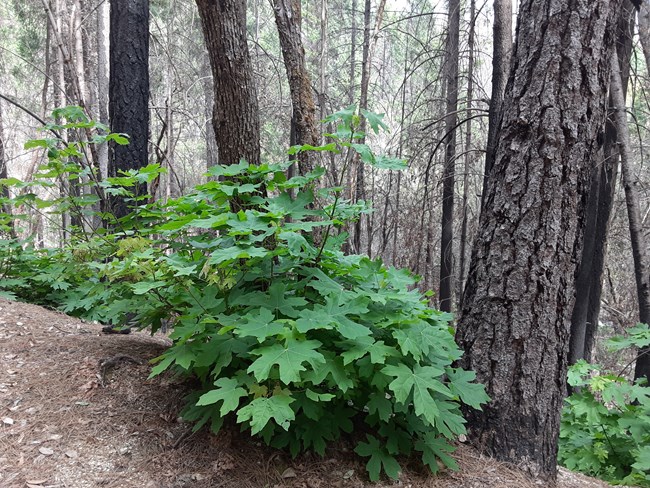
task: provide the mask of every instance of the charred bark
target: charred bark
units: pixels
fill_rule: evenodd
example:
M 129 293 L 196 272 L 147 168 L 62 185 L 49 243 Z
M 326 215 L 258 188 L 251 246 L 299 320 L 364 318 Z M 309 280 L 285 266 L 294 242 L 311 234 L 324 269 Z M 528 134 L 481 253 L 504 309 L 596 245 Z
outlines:
M 147 0 L 111 0 L 110 10 L 109 101 L 109 116 L 111 131 L 115 133 L 127 133 L 130 137 L 129 145 L 119 145 L 112 142 L 109 146 L 109 165 L 108 172 L 110 176 L 116 176 L 121 171 L 142 168 L 148 164 L 149 103 L 149 79 L 148 64 L 149 42 L 149 4 Z M 112 213 L 117 217 L 122 217 L 130 212 L 124 198 L 116 197 L 111 200 Z M 138 185 L 135 189 L 136 196 L 146 194 L 146 185 Z

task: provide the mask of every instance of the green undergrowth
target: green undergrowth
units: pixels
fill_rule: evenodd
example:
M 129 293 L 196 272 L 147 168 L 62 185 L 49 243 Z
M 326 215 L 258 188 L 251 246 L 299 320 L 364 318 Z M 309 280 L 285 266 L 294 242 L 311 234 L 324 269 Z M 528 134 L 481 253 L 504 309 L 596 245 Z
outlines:
M 621 376 L 605 370 L 598 365 L 581 361 L 571 367 L 569 373 L 569 384 L 577 391 L 566 400 L 562 416 L 559 456 L 559 462 L 567 468 L 600 478 L 610 483 L 650 487 L 650 389 L 640 382 L 633 384 Z M 609 341 L 610 348 L 617 349 L 636 347 L 640 348 L 650 346 L 650 331 L 644 323 L 628 330 L 629 337 L 615 337 Z
M 378 480 L 382 472 L 395 479 L 401 470 L 397 457 L 416 454 L 435 473 L 439 462 L 456 470 L 449 441 L 466 432 L 460 405 L 477 408 L 488 399 L 482 386 L 474 382 L 475 373 L 451 366 L 462 354 L 454 341 L 450 315 L 432 309 L 416 288 L 416 278 L 407 271 L 385 266 L 379 259 L 346 254 L 340 250 L 347 237 L 342 229 L 368 209 L 363 202 L 352 204 L 343 198 L 343 187 L 317 189 L 323 170 L 287 179 L 286 170 L 291 163 L 251 165 L 246 162 L 210 168 L 208 181 L 178 199 L 151 203 L 130 193 L 135 184 L 151 182 L 162 172 L 155 164 L 93 185 L 93 171 L 78 163 L 89 143 L 73 142 L 66 144 L 55 138 L 31 142 L 48 150 L 49 160 L 32 182 L 1 181 L 13 190 L 14 220 L 26 206 L 47 211 L 48 219 L 75 210 L 81 222 L 98 217 L 109 224 L 92 232 L 75 229 L 65 248 L 38 250 L 28 240 L 8 239 L 0 240 L 0 295 L 48 305 L 87 319 L 120 324 L 128 312 L 136 311 L 139 322 L 155 331 L 163 320 L 173 320 L 172 346 L 155 361 L 151 376 L 170 370 L 197 377 L 203 386 L 190 397 L 183 415 L 199 429 L 206 424 L 215 433 L 230 419 L 271 446 L 288 449 L 293 456 L 310 449 L 323 456 L 328 444 L 353 431 L 358 455 L 366 458 L 370 479 Z M 353 156 L 382 169 L 403 169 L 404 161 L 374 155 L 367 145 L 359 143 L 358 116 L 352 106 L 328 118 L 338 131 L 329 135 L 330 145 L 293 147 L 290 153 L 332 151 L 340 161 L 342 175 Z M 128 198 L 133 212 L 120 220 L 92 209 L 104 195 Z M 103 129 L 71 109 L 57 116 L 67 118 L 67 123 L 49 127 L 58 130 Z M 80 191 L 45 200 L 37 190 L 58 184 L 77 185 Z M 381 116 L 363 112 L 375 132 L 383 128 Z M 93 143 L 126 142 L 121 135 L 97 136 Z

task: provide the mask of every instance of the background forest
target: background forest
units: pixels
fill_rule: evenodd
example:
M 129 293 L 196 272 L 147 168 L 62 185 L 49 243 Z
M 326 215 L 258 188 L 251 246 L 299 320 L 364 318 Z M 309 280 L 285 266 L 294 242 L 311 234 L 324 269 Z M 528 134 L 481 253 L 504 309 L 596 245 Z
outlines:
M 569 121 L 563 135 L 584 151 L 547 159 L 564 162 L 573 187 L 553 186 L 563 199 L 560 235 L 576 235 L 581 255 L 540 266 L 551 271 L 537 282 L 510 269 L 523 291 L 517 301 L 531 301 L 533 342 L 545 336 L 536 324 L 571 324 L 571 334 L 550 328 L 548 339 L 566 358 L 536 356 L 516 336 L 506 346 L 516 351 L 501 366 L 514 371 L 502 377 L 480 346 L 480 321 L 496 325 L 498 315 L 486 318 L 481 293 L 489 294 L 494 273 L 481 267 L 481 251 L 510 211 L 509 198 L 501 199 L 500 182 L 508 186 L 510 173 L 500 171 L 524 133 L 537 124 L 542 149 L 555 118 L 529 120 L 523 115 L 507 126 L 539 13 L 533 1 L 257 0 L 216 8 L 210 1 L 11 0 L 0 5 L 0 177 L 8 257 L 29 240 L 37 250 L 71 247 L 77 276 L 58 268 L 56 255 L 25 260 L 20 265 L 49 267 L 47 277 L 29 278 L 4 268 L 6 294 L 62 307 L 68 312 L 121 327 L 132 317 L 125 312 L 140 309 L 138 320 L 156 330 L 171 318 L 175 344 L 154 369 L 156 375 L 173 365 L 196 375 L 204 384 L 184 414 L 199 426 L 209 423 L 216 432 L 230 413 L 253 432 L 296 453 L 302 449 L 323 450 L 326 442 L 351 429 L 345 405 L 358 405 L 366 423 L 377 431 L 356 447 L 359 455 L 369 457 L 368 471 L 375 480 L 381 471 L 393 477 L 400 471 L 394 455 L 411 453 L 398 439 L 407 434 L 424 461 L 435 472 L 438 459 L 451 466 L 446 442 L 465 432 L 463 415 L 471 425 L 490 427 L 490 411 L 517 420 L 505 433 L 505 426 L 482 438 L 507 460 L 533 459 L 527 471 L 553 479 L 566 365 L 578 363 L 571 378 L 573 410 L 566 410 L 560 458 L 567 466 L 609 479 L 644 485 L 650 482 L 647 426 L 621 424 L 615 415 L 605 444 L 599 432 L 570 431 L 595 416 L 610 413 L 600 402 L 611 394 L 629 417 L 648 418 L 650 401 L 642 388 L 612 393 L 626 383 L 607 377 L 614 386 L 591 385 L 584 360 L 603 364 L 603 371 L 619 370 L 633 359 L 638 345 L 646 352 L 627 378 L 647 376 L 647 331 L 631 328 L 633 340 L 620 339 L 613 354 L 608 338 L 650 318 L 646 254 L 649 176 L 644 159 L 649 106 L 650 4 L 599 0 L 606 15 L 601 19 L 596 8 L 580 1 L 581 16 L 600 18 L 593 50 L 570 49 L 566 32 L 557 35 L 566 59 L 592 66 L 582 70 L 593 95 L 564 106 L 559 102 L 561 117 L 585 123 L 574 135 Z M 543 409 L 558 410 L 558 419 L 540 428 L 551 448 L 535 441 L 525 415 L 514 414 L 496 380 L 520 382 L 520 412 L 530 407 L 531 417 L 544 417 Z M 512 263 L 545 255 L 540 245 L 556 237 L 553 224 L 543 223 L 527 247 L 512 240 Z M 548 382 L 558 374 L 562 379 L 549 394 L 527 399 L 527 391 L 546 389 L 529 377 L 521 356 L 548 369 Z M 232 338 L 227 361 L 210 356 L 217 324 Z M 538 312 L 535 306 L 553 303 L 544 287 L 560 285 L 557 310 Z M 482 419 L 470 409 L 479 409 L 488 399 L 473 379 L 475 369 L 493 401 Z M 416 281 L 395 269 L 407 268 L 420 278 L 416 287 L 439 312 L 421 306 L 422 296 L 412 294 Z M 545 177 L 521 165 L 532 196 Z M 456 347 L 445 324 L 462 312 Z M 109 281 L 88 291 L 79 285 L 95 273 Z M 326 419 L 335 426 L 313 437 L 314 423 Z M 549 75 L 561 94 L 565 66 Z M 71 280 L 65 286 L 44 283 L 60 272 Z M 200 312 L 183 293 L 201 291 Z M 513 204 L 523 220 L 527 216 L 526 197 Z M 321 405 L 334 399 L 338 409 L 331 419 Z M 478 221 L 483 204 L 497 223 Z M 514 23 L 520 13 L 520 38 L 513 49 Z M 577 154 L 590 162 L 589 170 L 569 160 Z M 515 307 L 503 315 L 514 323 L 521 319 Z M 577 219 L 564 216 L 575 197 Z M 530 86 L 535 87 L 538 66 L 529 68 Z M 111 176 L 96 194 L 91 183 Z M 472 246 L 475 246 L 475 274 L 470 274 Z M 282 385 L 308 388 L 294 395 Z M 119 237 L 119 243 L 100 242 L 104 236 Z M 597 447 L 607 453 L 584 460 Z M 331 390 L 349 381 L 350 392 Z M 283 437 L 291 420 L 299 427 Z M 93 245 L 78 235 L 99 237 Z M 613 446 L 612 436 L 621 434 L 620 446 Z
M 441 202 L 446 106 L 444 68 L 448 18 L 446 2 L 387 2 L 378 26 L 374 3 L 371 22 L 377 28 L 368 88 L 368 107 L 384 115 L 391 132 L 375 141 L 381 152 L 405 158 L 410 163 L 407 172 L 383 174 L 371 169 L 364 180 L 364 198 L 373 202 L 374 209 L 362 227 L 362 249 L 388 263 L 408 267 L 423 277 L 422 289 L 438 289 L 439 276 Z M 108 3 L 85 2 L 52 4 L 53 19 L 48 18 L 41 2 L 3 2 L 1 16 L 2 41 L 0 62 L 3 94 L 45 120 L 53 108 L 75 102 L 57 43 L 64 43 L 82 87 L 86 109 L 91 119 L 107 123 Z M 157 198 L 176 196 L 201 181 L 208 165 L 218 161 L 212 127 L 212 77 L 196 6 L 188 2 L 152 2 L 150 6 L 150 159 L 173 169 L 158 188 Z M 482 190 L 491 82 L 493 10 L 488 2 L 464 5 L 460 21 L 456 169 L 453 257 L 457 299 L 467 270 L 469 247 L 477 221 Z M 305 2 L 302 27 L 307 65 L 318 104 L 318 119 L 359 101 L 364 28 L 364 2 L 327 2 Z M 291 100 L 271 4 L 260 0 L 248 4 L 248 35 L 259 97 L 262 151 L 264 160 L 281 160 L 290 142 Z M 618 190 L 613 211 L 607 252 L 617 256 L 615 267 L 606 259 L 602 306 L 606 323 L 619 332 L 635 320 L 634 276 L 623 194 Z M 24 151 L 24 141 L 33 138 L 40 123 L 27 113 L 5 100 L 2 105 L 3 162 L 9 175 L 27 179 L 43 161 L 42 150 Z M 635 38 L 629 97 L 633 121 L 637 122 L 632 142 L 640 157 L 633 159 L 640 183 L 645 180 L 642 146 L 647 107 L 644 81 L 647 71 L 639 36 Z M 48 227 L 37 213 L 32 220 L 41 245 L 61 242 L 60 227 Z

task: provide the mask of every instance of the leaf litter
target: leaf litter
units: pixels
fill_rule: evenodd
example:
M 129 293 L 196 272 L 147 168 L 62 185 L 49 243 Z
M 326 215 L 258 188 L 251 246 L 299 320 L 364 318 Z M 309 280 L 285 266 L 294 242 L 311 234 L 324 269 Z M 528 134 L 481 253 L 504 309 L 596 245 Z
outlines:
M 461 467 L 459 472 L 444 471 L 437 477 L 430 476 L 419 463 L 406 461 L 399 482 L 368 483 L 363 460 L 354 455 L 352 441 L 342 441 L 328 448 L 324 458 L 309 453 L 292 460 L 286 453 L 266 447 L 237 428 L 225 428 L 216 436 L 203 431 L 192 435 L 191 426 L 178 417 L 184 398 L 192 388 L 192 382 L 167 375 L 148 380 L 149 370 L 148 361 L 162 353 L 169 344 L 167 337 L 142 333 L 126 335 L 100 335 L 101 327 L 37 306 L 0 299 L 0 484 L 1 488 L 36 487 L 173 488 L 234 487 L 351 488 L 400 486 L 407 488 L 529 488 L 541 486 L 515 467 L 500 463 L 461 443 L 453 456 Z M 562 488 L 605 488 L 605 483 L 560 468 L 557 487 Z M 121 361 L 108 371 L 100 371 L 102 363 L 125 354 L 141 362 Z

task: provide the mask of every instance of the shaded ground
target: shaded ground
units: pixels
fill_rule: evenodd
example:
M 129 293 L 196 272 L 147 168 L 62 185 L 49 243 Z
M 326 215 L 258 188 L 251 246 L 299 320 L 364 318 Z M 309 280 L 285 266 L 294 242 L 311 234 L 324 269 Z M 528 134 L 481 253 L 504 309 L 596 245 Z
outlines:
M 217 436 L 202 432 L 190 436 L 191 426 L 179 420 L 178 415 L 189 385 L 168 376 L 147 380 L 149 369 L 147 361 L 161 353 L 168 344 L 165 338 L 141 333 L 105 336 L 99 333 L 101 327 L 32 305 L 0 300 L 0 487 L 93 487 L 116 488 L 245 487 L 257 488 L 268 487 L 317 488 L 386 486 L 453 488 L 523 488 L 539 486 L 517 470 L 483 457 L 467 446 L 461 446 L 455 455 L 462 469 L 457 473 L 447 471 L 436 477 L 428 476 L 416 463 L 407 467 L 399 482 L 388 481 L 374 485 L 368 483 L 363 464 L 344 444 L 328 449 L 325 459 L 305 455 L 293 460 L 285 453 L 267 448 L 235 430 L 224 431 Z M 560 488 L 595 488 L 609 485 L 562 470 L 559 477 Z

